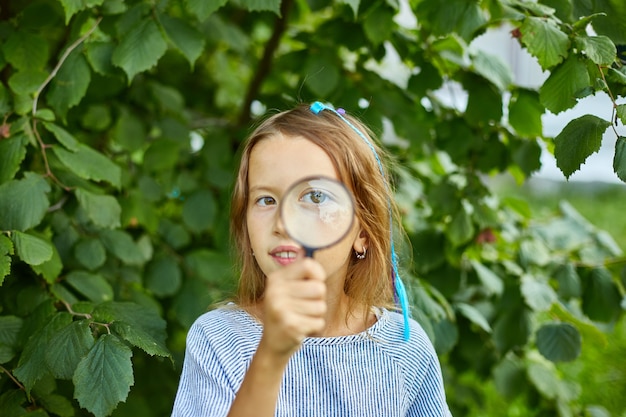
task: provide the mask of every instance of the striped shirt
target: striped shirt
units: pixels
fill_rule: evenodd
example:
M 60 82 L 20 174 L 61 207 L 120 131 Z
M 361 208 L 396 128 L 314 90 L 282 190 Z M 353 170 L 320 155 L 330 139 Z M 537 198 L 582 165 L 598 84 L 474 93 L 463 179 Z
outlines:
M 285 371 L 277 402 L 276 417 L 314 416 L 369 417 L 423 416 L 434 417 L 450 415 L 446 402 L 439 362 L 431 343 L 419 324 L 411 319 L 411 336 L 408 342 L 403 340 L 403 317 L 397 313 L 381 309 L 376 323 L 365 332 L 347 336 L 306 338 L 301 347 L 291 358 Z M 198 318 L 187 335 L 187 348 L 172 417 L 226 417 L 262 336 L 262 326 L 243 310 L 231 306 L 207 312 Z

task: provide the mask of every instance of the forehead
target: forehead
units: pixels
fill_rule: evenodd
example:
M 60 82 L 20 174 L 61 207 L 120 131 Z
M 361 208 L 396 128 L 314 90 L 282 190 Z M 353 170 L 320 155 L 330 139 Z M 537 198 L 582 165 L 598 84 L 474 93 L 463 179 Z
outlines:
M 289 137 L 281 134 L 277 134 L 266 138 L 257 143 L 251 151 L 249 163 L 248 182 L 249 187 L 258 186 L 286 187 L 305 177 L 314 176 L 324 176 L 339 179 L 336 170 L 330 157 L 321 147 L 301 136 Z

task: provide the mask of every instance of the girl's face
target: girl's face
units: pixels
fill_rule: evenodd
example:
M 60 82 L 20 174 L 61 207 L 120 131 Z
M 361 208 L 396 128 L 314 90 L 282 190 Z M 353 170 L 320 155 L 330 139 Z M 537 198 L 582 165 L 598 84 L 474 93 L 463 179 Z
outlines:
M 264 139 L 255 145 L 250 154 L 248 178 L 248 190 L 247 225 L 251 246 L 257 263 L 265 275 L 304 256 L 304 250 L 286 235 L 280 217 L 280 208 L 281 200 L 290 185 L 306 177 L 315 176 L 324 176 L 339 180 L 331 160 L 322 148 L 302 137 L 286 137 L 279 134 Z M 315 251 L 314 258 L 320 262 L 328 275 L 328 279 L 345 279 L 347 268 L 354 249 L 361 253 L 366 240 L 360 236 L 358 221 L 355 220 L 353 228 L 340 242 L 328 248 Z

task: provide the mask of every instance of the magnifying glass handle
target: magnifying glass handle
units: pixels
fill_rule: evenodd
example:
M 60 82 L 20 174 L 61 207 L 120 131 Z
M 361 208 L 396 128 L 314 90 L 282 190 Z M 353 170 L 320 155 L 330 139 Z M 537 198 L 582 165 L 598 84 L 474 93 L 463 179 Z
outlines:
M 313 258 L 313 254 L 315 250 L 314 248 L 304 247 L 305 253 L 305 257 Z

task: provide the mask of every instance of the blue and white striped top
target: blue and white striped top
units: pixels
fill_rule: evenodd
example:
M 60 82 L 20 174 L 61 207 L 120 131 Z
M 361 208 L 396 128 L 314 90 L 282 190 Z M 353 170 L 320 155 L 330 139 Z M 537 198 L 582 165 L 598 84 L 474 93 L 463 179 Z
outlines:
M 433 417 L 450 415 L 446 402 L 439 362 L 431 343 L 419 324 L 411 319 L 410 341 L 403 341 L 403 316 L 381 308 L 376 323 L 365 332 L 349 336 L 305 338 L 302 347 L 291 358 L 286 368 L 277 402 L 276 415 L 281 417 L 304 416 L 378 417 L 421 416 Z M 243 310 L 233 307 L 225 307 L 208 312 L 198 318 L 189 331 L 183 369 L 171 417 L 226 417 L 261 338 L 262 326 Z

